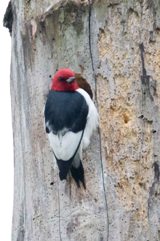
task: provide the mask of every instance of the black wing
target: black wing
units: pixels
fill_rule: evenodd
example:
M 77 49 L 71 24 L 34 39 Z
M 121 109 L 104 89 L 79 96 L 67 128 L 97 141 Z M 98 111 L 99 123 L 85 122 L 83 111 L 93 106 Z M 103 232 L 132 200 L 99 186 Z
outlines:
M 63 92 L 53 91 L 51 90 L 48 95 L 47 102 L 46 101 L 44 116 L 45 114 L 46 132 L 50 133 L 48 132 L 52 131 L 55 135 L 59 131 L 66 129 L 76 133 L 84 129 L 86 124 L 88 112 L 88 106 L 84 98 L 80 93 L 76 92 Z

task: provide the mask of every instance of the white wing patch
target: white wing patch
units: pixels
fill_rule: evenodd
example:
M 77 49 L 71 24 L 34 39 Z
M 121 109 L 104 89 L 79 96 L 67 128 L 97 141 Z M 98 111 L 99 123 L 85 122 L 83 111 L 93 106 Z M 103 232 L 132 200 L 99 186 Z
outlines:
M 99 120 L 99 116 L 96 108 L 93 102 L 90 97 L 86 91 L 80 88 L 76 90 L 78 91 L 76 92 L 78 92 L 85 98 L 87 105 L 88 103 L 89 111 L 88 113 L 86 126 L 85 128 L 83 137 L 82 142 L 82 148 L 86 148 L 89 145 L 91 136 L 93 132 L 98 126 Z
M 48 135 L 48 139 L 49 137 L 50 144 L 57 158 L 65 161 L 69 160 L 74 154 L 78 146 L 80 139 L 81 139 L 82 131 L 78 132 L 79 133 L 75 133 L 73 132 L 69 131 L 63 135 L 60 132 L 59 135 L 56 135 L 51 132 Z

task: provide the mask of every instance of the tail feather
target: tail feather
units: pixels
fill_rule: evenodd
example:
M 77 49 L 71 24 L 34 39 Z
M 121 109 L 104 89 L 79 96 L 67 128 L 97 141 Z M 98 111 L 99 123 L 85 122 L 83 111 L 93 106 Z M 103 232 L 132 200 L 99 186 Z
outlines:
M 84 173 L 84 169 L 81 161 L 80 160 L 80 165 L 78 167 L 74 167 L 73 164 L 70 169 L 71 173 L 72 176 L 76 183 L 78 187 L 79 188 L 80 188 L 80 184 L 81 182 L 84 188 L 85 189 L 86 189 L 85 178 Z
M 81 182 L 85 190 L 86 188 L 84 172 L 84 169 L 82 163 L 80 159 L 79 154 L 77 154 L 73 161 L 72 157 L 70 160 L 66 161 L 61 160 L 57 160 L 57 164 L 59 169 L 59 174 L 60 180 L 62 180 L 67 179 L 67 177 L 70 170 L 72 176 L 76 183 L 78 188 L 80 188 L 80 186 Z
M 64 180 L 68 178 L 67 177 L 72 161 L 72 159 L 68 160 L 70 161 L 57 160 L 57 164 L 59 169 L 59 174 L 60 180 Z

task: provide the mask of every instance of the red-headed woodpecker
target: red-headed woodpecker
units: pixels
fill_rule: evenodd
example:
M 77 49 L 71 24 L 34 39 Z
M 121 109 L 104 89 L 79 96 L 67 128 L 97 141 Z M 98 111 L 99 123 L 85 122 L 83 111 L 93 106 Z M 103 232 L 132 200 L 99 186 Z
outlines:
M 75 73 L 69 69 L 59 69 L 54 76 L 51 82 L 51 89 L 48 95 L 47 102 L 46 101 L 44 116 L 45 114 L 45 122 L 46 132 L 48 135 L 49 139 L 59 170 L 59 176 L 61 181 L 67 178 L 67 174 L 70 172 L 76 183 L 79 188 L 81 182 L 84 188 L 86 187 L 85 183 L 84 170 L 81 160 L 82 160 L 82 150 L 89 145 L 91 136 L 93 131 L 97 128 L 98 124 L 98 114 L 95 106 L 88 93 L 84 89 L 80 88 L 76 80 Z

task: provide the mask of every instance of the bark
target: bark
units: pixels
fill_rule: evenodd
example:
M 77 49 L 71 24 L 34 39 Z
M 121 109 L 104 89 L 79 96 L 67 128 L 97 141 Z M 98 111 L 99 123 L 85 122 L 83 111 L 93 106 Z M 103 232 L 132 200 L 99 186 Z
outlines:
M 12 28 L 11 90 L 14 140 L 15 182 L 12 241 L 50 241 L 67 240 L 122 241 L 160 241 L 160 114 L 160 9 L 160 0 L 129 0 L 99 0 L 95 1 L 79 0 L 66 1 L 52 0 L 40 1 L 32 0 L 14 0 L 12 4 L 13 23 Z M 59 181 L 58 172 L 44 129 L 43 118 L 43 109 L 52 74 L 60 67 L 69 67 L 77 72 L 81 72 L 91 85 L 100 116 L 100 127 L 94 135 L 89 148 L 84 154 L 83 160 L 86 178 L 87 190 L 78 189 L 72 180 L 68 180 L 66 184 Z

